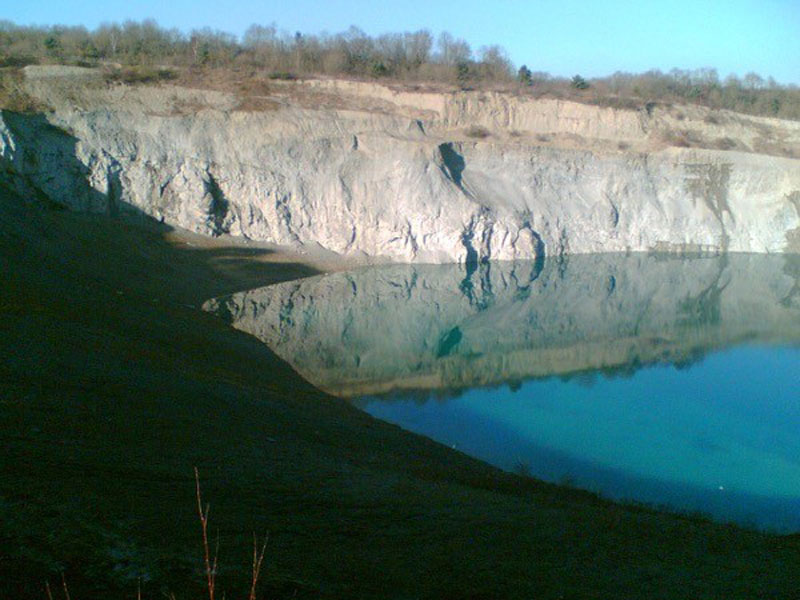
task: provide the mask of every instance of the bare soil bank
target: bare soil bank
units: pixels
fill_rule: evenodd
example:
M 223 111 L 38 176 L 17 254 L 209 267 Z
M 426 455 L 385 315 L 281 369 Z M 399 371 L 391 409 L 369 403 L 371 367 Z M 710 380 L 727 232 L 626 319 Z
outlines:
M 43 598 L 45 578 L 57 582 L 63 569 L 74 598 L 135 598 L 137 577 L 143 577 L 143 598 L 159 598 L 168 590 L 178 598 L 200 598 L 202 593 L 200 532 L 195 510 L 192 467 L 198 465 L 211 508 L 212 529 L 220 529 L 220 587 L 230 598 L 245 587 L 253 532 L 270 532 L 262 593 L 269 598 L 795 598 L 800 585 L 800 538 L 776 537 L 694 519 L 612 504 L 587 494 L 503 473 L 448 448 L 376 420 L 310 386 L 259 342 L 199 310 L 200 303 L 211 296 L 312 274 L 336 266 L 263 248 L 206 243 L 160 226 L 27 208 L 6 193 L 0 202 L 0 456 L 0 598 Z

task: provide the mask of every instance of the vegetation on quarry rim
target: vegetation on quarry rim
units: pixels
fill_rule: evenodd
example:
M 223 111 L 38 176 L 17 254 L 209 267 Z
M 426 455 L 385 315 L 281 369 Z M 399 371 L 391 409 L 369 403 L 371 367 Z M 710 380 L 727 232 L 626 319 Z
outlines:
M 537 97 L 553 97 L 622 108 L 638 108 L 652 103 L 673 104 L 696 104 L 750 114 L 800 120 L 800 88 L 784 85 L 750 72 L 742 78 L 732 75 L 722 79 L 714 68 L 688 70 L 674 69 L 667 73 L 655 70 L 639 74 L 618 72 L 606 77 L 587 79 L 578 74 L 568 79 L 537 71 L 534 64 L 514 66 L 500 45 L 483 46 L 475 52 L 467 42 L 443 31 L 436 39 L 428 30 L 386 34 L 372 38 L 356 27 L 335 35 L 279 32 L 275 26 L 252 25 L 241 39 L 228 33 L 205 28 L 186 34 L 159 26 L 154 20 L 104 24 L 91 31 L 83 27 L 51 26 L 18 26 L 9 21 L 0 22 L 0 67 L 17 68 L 31 64 L 54 64 L 109 67 L 108 79 L 128 83 L 150 83 L 167 80 L 188 81 L 209 80 L 207 76 L 198 77 L 197 72 L 218 69 L 245 71 L 255 74 L 247 79 L 261 82 L 309 77 L 342 77 L 418 85 L 432 85 L 455 89 L 500 89 Z M 13 106 L 6 93 L 0 96 L 0 105 Z

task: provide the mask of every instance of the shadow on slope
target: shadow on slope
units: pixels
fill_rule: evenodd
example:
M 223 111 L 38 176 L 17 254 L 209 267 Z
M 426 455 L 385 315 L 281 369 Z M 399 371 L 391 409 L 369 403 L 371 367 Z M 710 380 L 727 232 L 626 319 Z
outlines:
M 34 209 L 7 192 L 0 197 L 0 516 L 0 597 L 44 598 L 43 581 L 65 572 L 75 598 L 131 596 L 140 577 L 145 598 L 157 598 L 170 589 L 181 597 L 201 597 L 200 548 L 191 468 L 198 465 L 220 537 L 220 589 L 244 589 L 252 532 L 271 531 L 265 566 L 265 591 L 272 597 L 554 598 L 559 597 L 788 597 L 800 587 L 800 573 L 790 567 L 800 558 L 800 540 L 775 537 L 726 526 L 614 505 L 593 496 L 506 474 L 435 443 L 383 423 L 311 387 L 261 343 L 191 306 L 209 297 L 313 273 L 301 264 L 251 264 L 248 252 L 221 248 L 201 249 L 171 243 L 168 227 Z

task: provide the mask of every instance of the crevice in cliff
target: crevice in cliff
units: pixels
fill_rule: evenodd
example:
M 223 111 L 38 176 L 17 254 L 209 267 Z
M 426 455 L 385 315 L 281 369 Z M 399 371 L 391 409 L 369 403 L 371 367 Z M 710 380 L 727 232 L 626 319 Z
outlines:
M 481 265 L 480 271 L 481 297 L 475 300 L 478 310 L 485 310 L 494 304 L 495 300 L 495 296 L 491 279 L 491 264 L 487 261 Z
M 448 356 L 456 347 L 461 340 L 463 335 L 459 327 L 456 326 L 443 335 L 438 344 L 435 356 L 437 359 Z
M 122 199 L 121 165 L 114 159 L 108 156 L 109 165 L 106 171 L 107 203 L 108 214 L 112 216 L 118 216 L 120 212 L 120 203 Z
M 800 306 L 800 254 L 788 254 L 785 258 L 785 263 L 783 269 L 783 273 L 793 280 L 793 284 L 791 289 L 787 293 L 779 302 L 783 306 L 789 308 L 793 306 Z M 798 214 L 800 214 L 800 208 L 798 208 Z
M 295 243 L 301 243 L 300 239 L 296 232 L 294 231 L 292 223 L 292 212 L 288 204 L 291 196 L 287 194 L 276 198 L 275 203 L 275 211 L 280 220 L 282 221 L 287 233 Z
M 609 202 L 611 207 L 609 218 L 610 226 L 615 229 L 619 223 L 619 210 L 614 201 L 609 198 Z
M 210 308 L 203 307 L 206 310 L 211 310 L 217 318 L 221 319 L 226 325 L 232 325 L 235 321 L 235 316 L 234 312 L 237 308 L 232 296 L 221 300 L 212 299 L 206 303 Z
M 678 304 L 679 312 L 679 322 L 690 322 L 695 326 L 719 325 L 722 318 L 722 304 L 721 300 L 723 292 L 730 282 L 730 277 L 723 285 L 721 282 L 729 261 L 728 255 L 723 253 L 717 261 L 718 269 L 713 281 L 701 292 L 694 296 L 688 296 Z
M 203 182 L 206 192 L 211 198 L 208 211 L 208 223 L 211 229 L 212 235 L 218 236 L 229 232 L 226 226 L 226 221 L 230 208 L 230 204 L 220 187 L 216 179 L 209 170 L 206 170 L 206 177 Z
M 168 174 L 164 180 L 159 184 L 159 198 L 163 198 L 164 194 L 174 178 L 174 174 Z
M 570 242 L 566 226 L 562 226 L 560 230 L 557 246 L 558 253 L 557 257 L 558 271 L 561 279 L 563 279 L 567 270 L 570 253 Z
M 616 288 L 616 278 L 614 275 L 610 275 L 608 279 L 607 288 L 607 297 L 610 297 L 614 292 Z
M 486 256 L 479 262 L 477 252 L 471 244 L 474 233 L 474 217 L 464 235 L 470 239 L 464 243 L 468 250 L 468 260 L 464 262 L 465 275 L 459 286 L 459 290 L 468 300 L 470 305 L 482 310 L 494 304 L 494 294 L 491 279 L 491 264 Z M 479 271 L 479 290 L 476 291 L 472 277 Z
M 731 164 L 687 164 L 686 168 L 689 175 L 685 180 L 686 189 L 692 196 L 693 200 L 701 200 L 712 213 L 720 224 L 721 230 L 720 248 L 723 252 L 727 250 L 730 239 L 724 220 L 725 212 L 730 217 L 731 221 L 736 222 L 728 202 L 728 193 L 731 170 Z
M 544 269 L 545 263 L 545 256 L 537 254 L 537 257 L 533 264 L 533 267 L 528 274 L 527 279 L 523 278 L 517 276 L 517 266 L 511 269 L 510 278 L 516 288 L 515 295 L 515 299 L 519 300 L 523 300 L 529 297 L 532 291 L 533 284 L 538 280 Z
M 293 296 L 290 296 L 285 303 L 281 304 L 278 316 L 279 320 L 279 325 L 282 331 L 286 326 L 290 328 L 294 326 L 293 312 L 294 306 Z
M 800 252 L 800 226 L 799 226 L 786 232 L 785 236 L 786 244 L 784 252 L 796 254 Z M 786 200 L 791 203 L 795 210 L 798 217 L 800 217 L 800 191 L 794 191 L 786 195 Z
M 461 238 L 461 242 L 465 249 L 465 258 L 464 262 L 468 279 L 477 268 L 478 262 L 478 253 L 473 244 L 473 241 L 475 234 L 474 228 L 475 224 L 475 218 L 473 217 L 462 233 Z
M 481 239 L 481 254 L 478 261 L 482 264 L 488 263 L 492 254 L 492 239 L 494 228 L 494 223 L 491 221 L 487 221 L 483 229 Z M 482 215 L 487 213 L 487 211 L 482 210 Z
M 530 234 L 533 240 L 534 248 L 534 258 L 536 273 L 536 278 L 543 268 L 546 256 L 546 249 L 545 244 L 540 234 L 535 230 L 531 224 L 532 214 L 526 209 L 524 219 L 520 228 L 520 231 L 527 230 Z
M 411 247 L 413 257 L 416 257 L 419 251 L 419 246 L 417 241 L 416 236 L 413 232 L 412 226 L 410 220 L 406 218 L 406 238 Z
M 460 189 L 464 191 L 462 183 L 462 174 L 465 168 L 465 160 L 454 148 L 454 144 L 451 142 L 440 144 L 438 148 L 442 161 L 442 170 L 447 177 Z

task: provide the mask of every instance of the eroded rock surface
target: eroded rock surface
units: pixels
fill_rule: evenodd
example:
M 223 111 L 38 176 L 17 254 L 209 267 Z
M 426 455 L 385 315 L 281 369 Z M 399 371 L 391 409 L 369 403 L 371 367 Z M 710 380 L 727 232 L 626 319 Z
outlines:
M 242 111 L 233 94 L 172 87 L 109 86 L 100 78 L 29 69 L 26 91 L 54 110 L 35 116 L 4 112 L 0 121 L 0 178 L 18 192 L 80 210 L 99 212 L 140 212 L 170 224 L 211 235 L 227 233 L 279 244 L 317 244 L 339 254 L 413 262 L 477 262 L 605 251 L 796 252 L 800 218 L 800 160 L 789 157 L 800 145 L 800 124 L 731 114 L 704 120 L 696 107 L 677 117 L 665 110 L 619 110 L 553 100 L 537 100 L 505 94 L 472 92 L 406 93 L 376 85 L 347 82 L 301 82 L 278 88 L 263 111 Z M 707 148 L 675 148 L 659 140 L 678 123 L 693 138 L 705 140 Z M 721 135 L 734 136 L 734 151 L 708 150 Z M 759 153 L 769 143 L 785 145 L 786 156 Z

